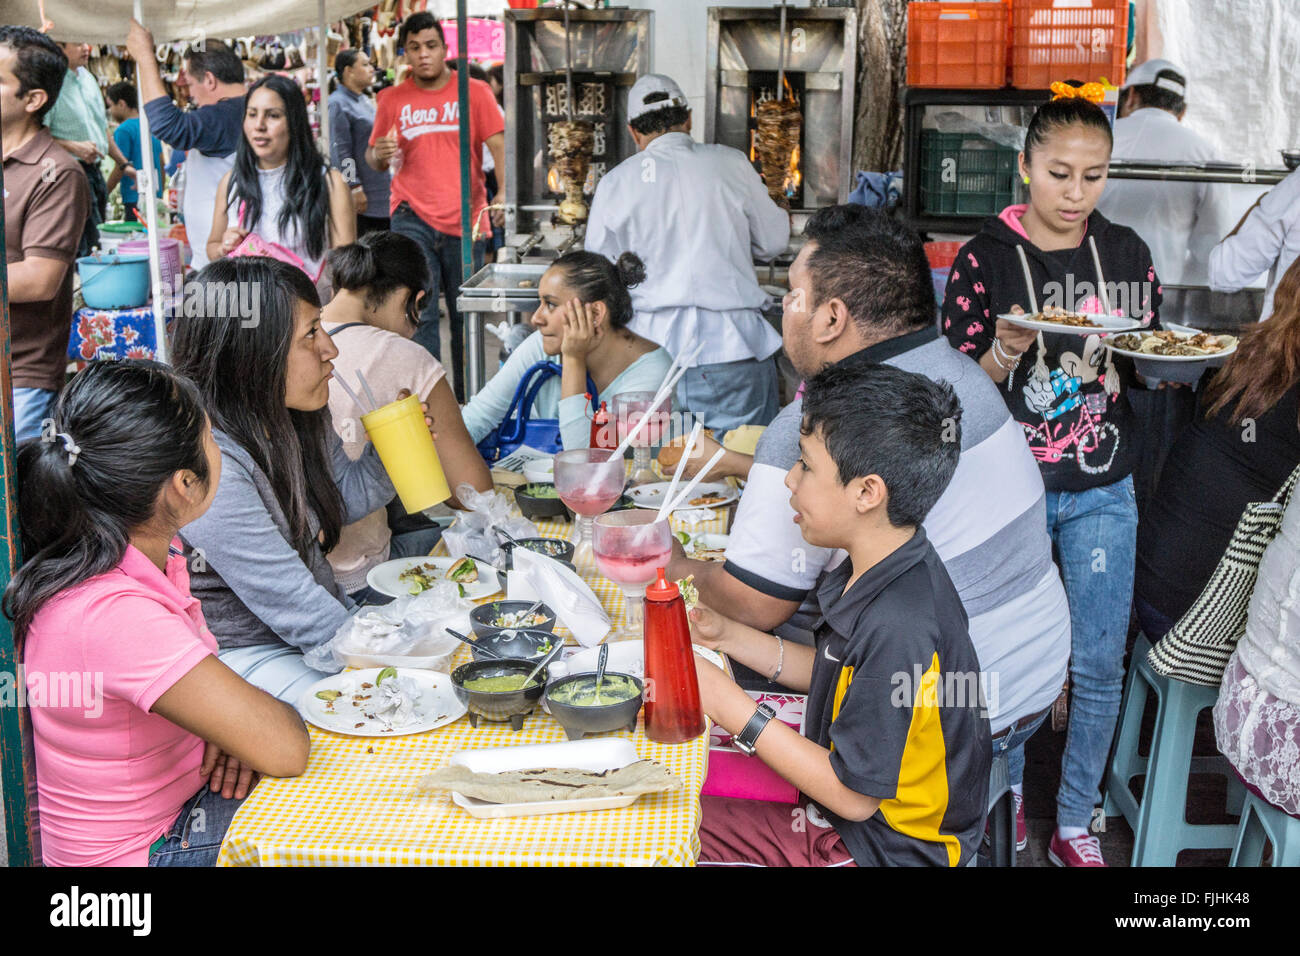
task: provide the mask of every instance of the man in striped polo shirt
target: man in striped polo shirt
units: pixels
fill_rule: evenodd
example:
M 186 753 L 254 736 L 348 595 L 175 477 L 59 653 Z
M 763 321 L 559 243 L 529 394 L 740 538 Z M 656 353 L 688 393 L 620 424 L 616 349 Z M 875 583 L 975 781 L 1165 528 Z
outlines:
M 825 367 L 848 359 L 889 364 L 952 385 L 962 405 L 961 454 L 955 476 L 925 520 L 924 529 L 944 563 L 968 614 L 970 635 L 980 662 L 995 754 L 1007 751 L 1017 806 L 1019 849 L 1026 845 L 1021 792 L 1024 743 L 1042 723 L 1064 683 L 1071 643 L 1068 605 L 1046 530 L 1044 484 L 1018 425 L 983 369 L 938 337 L 929 267 L 919 235 L 887 216 L 854 204 L 821 209 L 804 228 L 807 241 L 789 271 L 791 291 L 784 299 L 783 345 L 797 372 L 807 380 Z M 837 566 L 845 554 L 807 544 L 795 523 L 784 478 L 798 457 L 802 403 L 798 399 L 780 412 L 760 441 L 732 527 L 724 565 L 692 561 L 675 551 L 671 572 L 676 577 L 694 574 L 702 602 L 733 618 L 801 643 L 809 643 L 817 615 L 814 588 L 823 572 Z

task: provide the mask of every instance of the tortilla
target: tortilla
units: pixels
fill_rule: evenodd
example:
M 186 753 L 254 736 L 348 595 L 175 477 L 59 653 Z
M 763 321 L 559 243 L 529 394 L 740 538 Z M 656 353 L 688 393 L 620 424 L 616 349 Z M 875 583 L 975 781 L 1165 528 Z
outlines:
M 417 784 L 417 790 L 423 792 L 454 791 L 466 796 L 494 803 L 517 803 L 598 798 L 676 791 L 683 788 L 683 782 L 660 764 L 647 760 L 640 760 L 623 767 L 604 771 L 547 768 L 495 773 L 478 773 L 461 766 L 448 766 L 426 775 Z

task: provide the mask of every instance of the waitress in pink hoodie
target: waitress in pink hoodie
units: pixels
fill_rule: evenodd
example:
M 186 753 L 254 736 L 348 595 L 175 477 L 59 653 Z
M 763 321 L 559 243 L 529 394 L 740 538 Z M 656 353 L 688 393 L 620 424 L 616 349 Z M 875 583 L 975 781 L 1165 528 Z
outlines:
M 1072 633 L 1070 721 L 1057 800 L 1057 823 L 1048 856 L 1062 866 L 1105 866 L 1098 841 L 1089 831 L 1121 701 L 1124 653 L 1132 596 L 1137 518 L 1132 472 L 1137 459 L 1137 426 L 1125 390 L 1137 383 L 1128 360 L 1112 357 L 1098 336 L 1028 331 L 997 316 L 1039 305 L 1097 314 L 1108 301 L 1112 312 L 1155 326 L 1161 291 L 1147 246 L 1133 230 L 1110 222 L 1094 210 L 1106 184 L 1112 145 L 1111 126 L 1101 109 L 1062 83 L 1057 98 L 1036 110 L 1018 161 L 1030 202 L 1006 208 L 963 247 L 953 265 L 943 305 L 942 331 L 954 347 L 976 359 L 1000 388 L 1039 463 L 1047 491 L 1047 521 L 1056 547 L 1070 606 Z M 1102 297 L 1092 249 L 1094 242 L 1107 288 Z M 1033 288 L 1032 299 L 1018 248 L 1023 250 Z M 1023 768 L 1023 755 L 1011 776 L 1017 783 Z

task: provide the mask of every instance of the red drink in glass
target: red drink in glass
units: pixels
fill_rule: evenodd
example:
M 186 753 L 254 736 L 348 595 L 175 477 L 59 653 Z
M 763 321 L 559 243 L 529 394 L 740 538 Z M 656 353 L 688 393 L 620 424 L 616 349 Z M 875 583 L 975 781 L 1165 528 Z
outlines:
M 671 554 L 672 535 L 668 519 L 658 519 L 656 512 L 645 510 L 615 511 L 595 519 L 593 534 L 593 549 L 597 566 L 602 573 L 621 587 L 625 601 L 625 626 L 620 629 L 623 637 L 640 636 L 641 608 L 645 587 L 654 580 L 657 569 L 665 566 Z
M 607 510 L 621 497 L 625 484 L 625 466 L 622 458 L 613 458 L 610 450 L 596 449 L 576 449 L 558 453 L 554 460 L 554 480 L 558 496 L 577 516 L 574 533 L 576 564 L 577 551 L 590 552 L 592 518 Z

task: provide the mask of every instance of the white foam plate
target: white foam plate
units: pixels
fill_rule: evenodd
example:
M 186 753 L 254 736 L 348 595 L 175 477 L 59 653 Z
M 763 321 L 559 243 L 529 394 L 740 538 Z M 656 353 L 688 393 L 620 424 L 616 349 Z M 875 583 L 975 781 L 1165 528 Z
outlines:
M 1227 349 L 1212 355 L 1178 355 L 1174 356 L 1151 353 L 1143 353 L 1120 348 L 1111 344 L 1109 339 L 1102 343 L 1117 354 L 1124 355 L 1142 362 L 1187 364 L 1212 362 L 1219 364 L 1236 351 L 1237 342 Z M 1201 330 L 1174 324 L 1164 324 L 1166 330 L 1185 335 L 1196 335 Z
M 1070 326 L 1052 322 L 1036 320 L 1027 315 L 1007 313 L 997 316 L 1021 327 L 1043 332 L 1086 336 L 1095 334 L 1104 335 L 1134 330 L 1142 328 L 1142 322 L 1133 319 L 1089 313 L 1081 313 L 1100 327 Z
M 421 689 L 420 707 L 425 717 L 400 727 L 385 731 L 382 721 L 367 718 L 364 713 L 364 702 L 353 702 L 352 695 L 369 691 L 361 686 L 364 682 L 372 684 L 382 668 L 371 668 L 366 670 L 349 671 L 318 681 L 304 692 L 297 702 L 297 708 L 305 720 L 322 729 L 336 733 L 361 737 L 398 737 L 432 730 L 455 721 L 466 713 L 467 705 L 456 697 L 450 676 L 442 672 L 398 668 L 398 677 L 412 678 Z M 327 702 L 317 697 L 316 693 L 322 690 L 338 690 L 344 694 L 328 707 Z
M 641 759 L 632 742 L 624 738 L 595 738 L 577 741 L 504 747 L 459 752 L 451 756 L 448 763 L 481 773 L 494 773 L 541 768 L 567 768 L 597 771 L 617 769 Z M 585 799 L 506 803 L 490 803 L 452 791 L 452 801 L 476 818 L 491 819 L 613 809 L 631 805 L 637 798 L 637 794 Z
M 410 568 L 429 563 L 440 570 L 444 577 L 447 570 L 460 559 L 443 556 L 425 556 L 390 560 L 371 568 L 367 575 L 367 584 L 376 591 L 392 597 L 410 596 L 410 585 L 400 579 L 400 574 Z M 500 592 L 501 586 L 498 576 L 488 565 L 475 561 L 479 576 L 478 581 L 465 585 L 465 599 L 478 600 Z
M 640 678 L 644 678 L 644 644 L 642 640 L 611 641 L 606 672 L 627 674 Z M 567 669 L 567 676 L 596 670 L 600 648 L 598 646 L 579 651 L 566 658 L 563 663 Z M 726 670 L 724 658 L 716 652 L 699 645 L 692 645 L 694 651 L 719 667 Z
M 690 497 L 674 510 L 690 510 L 703 507 L 710 508 L 722 507 L 736 500 L 739 496 L 738 492 L 727 482 L 701 482 L 693 491 Z M 657 509 L 661 507 L 671 482 L 654 482 L 631 488 L 627 493 L 637 507 Z M 690 501 L 706 496 L 713 496 L 723 499 L 710 505 L 691 505 Z

